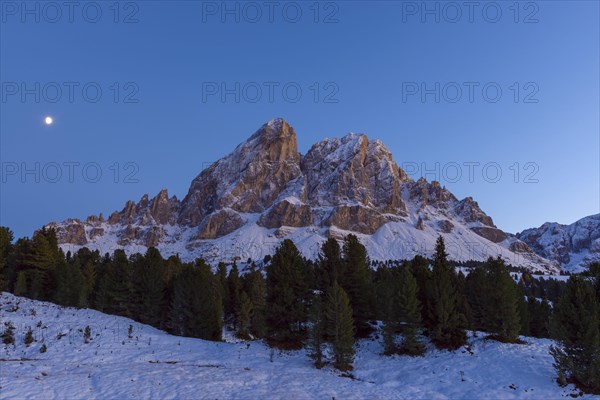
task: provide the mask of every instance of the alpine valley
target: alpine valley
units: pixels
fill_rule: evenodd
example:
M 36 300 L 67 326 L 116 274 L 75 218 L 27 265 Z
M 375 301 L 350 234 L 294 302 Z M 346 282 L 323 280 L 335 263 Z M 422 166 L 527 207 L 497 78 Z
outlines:
M 500 230 L 471 196 L 460 200 L 436 181 L 413 180 L 395 163 L 390 152 L 381 141 L 369 139 L 366 135 L 351 133 L 339 139 L 326 139 L 315 144 L 303 155 L 298 152 L 296 133 L 284 119 L 272 119 L 230 153 L 202 171 L 192 182 L 186 196 L 181 201 L 163 189 L 153 199 L 144 194 L 138 202 L 128 201 L 122 210 L 114 212 L 105 220 L 102 215 L 51 223 L 46 226 L 55 228 L 60 246 L 73 252 L 84 246 L 102 253 L 122 249 L 128 253 L 143 252 L 149 247 L 155 247 L 165 256 L 177 254 L 186 261 L 201 257 L 209 262 L 258 259 L 272 253 L 282 239 L 291 238 L 305 257 L 314 258 L 318 255 L 321 245 L 328 237 L 341 238 L 353 232 L 366 247 L 371 258 L 376 260 L 409 259 L 417 254 L 432 256 L 438 235 L 443 235 L 450 258 L 459 261 L 473 260 L 484 261 L 490 256 L 499 256 L 512 265 L 524 267 L 535 272 L 555 274 L 562 270 L 575 271 L 583 269 L 589 262 L 600 260 L 600 214 L 587 217 L 569 226 L 552 223 L 514 235 Z

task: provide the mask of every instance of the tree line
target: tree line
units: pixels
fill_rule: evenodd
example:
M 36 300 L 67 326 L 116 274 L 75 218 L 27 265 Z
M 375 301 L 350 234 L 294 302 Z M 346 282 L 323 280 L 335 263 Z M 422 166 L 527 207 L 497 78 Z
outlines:
M 432 260 L 417 256 L 410 260 L 379 264 L 374 270 L 365 248 L 355 235 L 347 235 L 341 242 L 332 238 L 325 240 L 317 260 L 306 259 L 291 240 L 283 240 L 272 255 L 257 263 L 249 262 L 241 272 L 237 265 L 220 263 L 214 270 L 201 259 L 185 263 L 177 256 L 163 258 L 157 249 L 149 248 L 146 253 L 127 256 L 122 249 L 104 255 L 86 248 L 65 255 L 59 247 L 54 230 L 42 228 L 30 238 L 22 238 L 13 243 L 13 233 L 8 228 L 0 227 L 0 287 L 17 295 L 67 306 L 93 308 L 106 313 L 128 317 L 178 335 L 221 341 L 224 323 L 242 339 L 264 339 L 272 346 L 293 349 L 306 347 L 317 368 L 331 362 L 339 370 L 352 370 L 356 339 L 367 337 L 377 329 L 382 332 L 384 354 L 423 355 L 427 338 L 436 348 L 452 350 L 467 344 L 467 330 L 486 333 L 490 339 L 511 343 L 522 343 L 520 335 L 557 339 L 552 351 L 560 383 L 576 383 L 582 389 L 594 392 L 600 391 L 600 265 L 591 265 L 588 277 L 572 275 L 566 282 L 537 280 L 525 272 L 517 278 L 499 257 L 477 265 L 466 276 L 456 270 L 448 259 L 443 238 L 439 236 Z M 326 357 L 325 346 L 331 349 L 331 360 Z

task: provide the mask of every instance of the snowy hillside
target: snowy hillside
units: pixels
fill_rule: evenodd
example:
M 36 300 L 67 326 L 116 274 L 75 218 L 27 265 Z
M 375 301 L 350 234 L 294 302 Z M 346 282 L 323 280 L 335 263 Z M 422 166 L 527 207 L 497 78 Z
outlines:
M 548 348 L 553 341 L 525 338 L 527 345 L 509 345 L 470 336 L 470 347 L 453 352 L 440 351 L 429 348 L 425 357 L 413 358 L 405 356 L 383 357 L 380 340 L 360 340 L 352 379 L 328 367 L 318 370 L 313 367 L 304 350 L 287 352 L 273 351 L 260 342 L 219 343 L 173 336 L 125 318 L 107 315 L 96 311 L 64 308 L 48 303 L 33 301 L 2 292 L 0 303 L 2 323 L 12 322 L 16 328 L 15 345 L 0 345 L 0 399 L 27 398 L 221 398 L 283 398 L 287 399 L 330 398 L 442 399 L 509 398 L 545 399 L 568 398 L 579 393 L 572 385 L 561 389 L 555 382 L 555 374 Z M 23 342 L 25 331 L 32 326 L 36 341 L 28 347 Z M 86 326 L 91 326 L 91 341 L 85 344 L 83 334 Z M 42 342 L 47 346 L 47 352 L 40 353 Z M 127 334 L 131 324 L 133 334 Z

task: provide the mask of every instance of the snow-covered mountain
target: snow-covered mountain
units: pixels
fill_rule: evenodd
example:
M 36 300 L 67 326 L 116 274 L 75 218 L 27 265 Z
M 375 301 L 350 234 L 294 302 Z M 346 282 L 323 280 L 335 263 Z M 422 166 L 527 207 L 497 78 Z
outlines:
M 3 323 L 13 323 L 15 344 L 0 344 L 0 399 L 94 398 L 107 399 L 168 398 L 195 399 L 275 399 L 279 398 L 304 399 L 322 398 L 355 399 L 464 399 L 495 398 L 549 399 L 577 397 L 581 394 L 572 384 L 562 388 L 558 386 L 549 348 L 554 342 L 547 339 L 524 338 L 527 344 L 505 344 L 485 339 L 484 335 L 469 335 L 469 345 L 454 351 L 441 351 L 428 344 L 425 357 L 395 356 L 385 358 L 381 339 L 364 339 L 359 341 L 351 379 L 328 365 L 320 370 L 315 368 L 305 349 L 294 351 L 275 351 L 261 341 L 233 342 L 231 334 L 225 336 L 226 342 L 211 342 L 198 339 L 174 336 L 123 317 L 104 314 L 94 310 L 69 308 L 0 293 L 0 316 Z M 28 346 L 24 342 L 24 335 L 31 327 L 35 341 Z M 84 333 L 86 326 L 90 327 L 91 339 L 86 343 Z M 591 395 L 582 395 L 581 399 L 598 398 Z
M 252 258 L 256 260 L 272 253 L 279 242 L 285 238 L 291 238 L 306 257 L 315 257 L 323 241 L 328 237 L 340 238 L 349 233 L 355 233 L 366 246 L 372 259 L 395 259 L 412 258 L 415 254 L 432 255 L 438 234 L 444 236 L 450 257 L 457 260 L 485 260 L 489 256 L 500 256 L 512 264 L 524 266 L 536 271 L 557 272 L 560 264 L 535 254 L 525 242 L 496 228 L 491 217 L 485 214 L 471 197 L 460 200 L 437 182 L 421 179 L 414 181 L 395 163 L 390 152 L 381 141 L 371 140 L 364 134 L 349 134 L 339 139 L 326 139 L 313 145 L 304 156 L 298 152 L 296 135 L 292 127 L 282 119 L 272 119 L 230 153 L 201 172 L 192 182 L 187 194 L 183 200 L 168 196 L 167 190 L 162 190 L 154 199 L 144 195 L 139 202 L 128 201 L 122 211 L 114 212 L 106 221 L 100 216 L 89 217 L 85 220 L 72 219 L 48 225 L 56 228 L 60 245 L 66 250 L 75 250 L 84 246 L 104 252 L 122 248 L 129 252 L 144 252 L 148 246 L 156 246 L 163 255 L 179 254 L 185 260 L 203 257 L 210 262 Z
M 533 251 L 545 258 L 558 262 L 563 269 L 575 272 L 582 270 L 589 264 L 593 262 L 600 262 L 600 214 L 596 214 L 581 219 L 570 225 L 564 225 L 556 223 L 548 222 L 537 228 L 528 229 L 516 235 L 519 239 L 528 244 Z

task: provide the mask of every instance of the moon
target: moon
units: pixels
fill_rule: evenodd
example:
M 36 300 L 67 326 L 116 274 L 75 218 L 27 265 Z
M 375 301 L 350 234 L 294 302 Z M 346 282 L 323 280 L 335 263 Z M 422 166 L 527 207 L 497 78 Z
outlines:
M 53 122 L 53 118 L 50 116 L 46 116 L 44 120 L 45 124 L 47 125 L 51 125 Z

